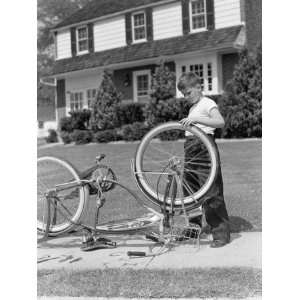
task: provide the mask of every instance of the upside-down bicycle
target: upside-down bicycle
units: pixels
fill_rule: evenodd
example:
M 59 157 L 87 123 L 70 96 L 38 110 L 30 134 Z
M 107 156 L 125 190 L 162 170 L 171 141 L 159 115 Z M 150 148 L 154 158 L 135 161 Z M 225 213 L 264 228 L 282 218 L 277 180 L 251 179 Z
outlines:
M 115 247 L 116 243 L 104 237 L 105 234 L 130 234 L 140 232 L 145 233 L 147 238 L 165 246 L 188 239 L 187 233 L 192 233 L 191 237 L 199 239 L 201 231 L 200 226 L 190 224 L 188 220 L 191 215 L 201 214 L 201 206 L 203 197 L 212 185 L 215 179 L 219 162 L 216 149 L 206 134 L 196 126 L 183 127 L 179 122 L 168 122 L 154 128 L 145 135 L 137 147 L 131 166 L 134 178 L 138 187 L 145 199 L 140 198 L 137 193 L 118 181 L 116 176 L 111 168 L 100 163 L 106 155 L 101 155 L 96 158 L 96 164 L 83 172 L 79 172 L 72 164 L 60 158 L 48 156 L 39 157 L 37 161 L 37 194 L 37 230 L 42 240 L 72 231 L 78 227 L 84 230 L 82 250 L 91 250 L 97 248 Z M 201 143 L 203 150 L 194 157 L 184 157 L 184 139 L 187 134 L 194 138 L 195 143 Z M 89 224 L 83 222 L 84 216 L 89 209 L 89 195 L 95 195 L 94 222 Z M 139 212 L 136 206 L 141 207 L 148 212 L 144 215 L 120 220 L 120 216 L 125 217 L 130 215 L 132 211 Z M 196 187 L 187 182 L 183 175 L 187 173 L 199 179 L 200 185 Z M 128 255 L 143 256 L 147 254 L 139 252 L 132 252 Z M 108 206 L 108 211 L 100 216 L 99 211 Z M 173 220 L 182 218 L 183 223 L 177 223 Z M 116 203 L 116 199 L 121 201 L 117 207 L 111 203 Z M 123 209 L 124 203 L 130 203 L 127 209 Z M 116 220 L 108 219 L 108 216 L 117 216 Z M 198 168 L 190 167 L 194 165 Z

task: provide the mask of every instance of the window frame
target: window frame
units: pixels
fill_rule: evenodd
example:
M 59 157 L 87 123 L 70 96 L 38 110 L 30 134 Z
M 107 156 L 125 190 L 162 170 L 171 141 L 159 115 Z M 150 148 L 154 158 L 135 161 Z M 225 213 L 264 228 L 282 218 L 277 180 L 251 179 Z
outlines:
M 85 24 L 85 26 L 81 26 L 76 28 L 76 51 L 77 55 L 81 55 L 89 53 L 89 35 L 88 28 Z M 87 35 L 86 42 L 87 40 L 87 49 L 85 50 L 79 51 L 79 42 L 85 40 L 83 39 L 79 40 L 79 30 L 82 29 L 86 29 Z
M 147 75 L 148 75 L 148 83 L 149 87 L 148 91 L 149 93 L 151 89 L 151 70 L 149 69 L 143 69 L 145 70 L 133 71 L 133 102 L 139 102 L 145 100 L 143 99 L 139 99 L 138 96 L 138 92 L 137 87 L 138 89 L 138 84 L 137 80 L 138 76 Z M 148 97 L 150 100 L 150 96 L 148 92 L 148 95 L 149 96 L 143 96 L 146 98 Z
M 96 98 L 97 94 L 97 88 L 90 88 L 86 89 L 86 105 L 87 109 L 91 109 L 91 106 L 89 104 L 89 100 L 91 100 L 91 101 L 95 98 Z M 90 90 L 92 94 L 94 90 L 95 92 L 95 97 L 91 97 L 93 98 L 88 97 L 88 94 Z
M 207 13 L 206 0 L 203 0 L 204 4 L 204 13 L 199 13 L 195 15 L 192 14 L 192 2 L 197 2 L 200 0 L 190 0 L 189 3 L 189 18 L 190 28 L 190 32 L 193 33 L 204 31 L 208 30 L 207 29 Z M 198 16 L 200 15 L 204 15 L 205 25 L 204 27 L 193 29 L 193 18 L 194 16 Z
M 146 42 L 147 40 L 147 27 L 146 12 L 144 11 L 140 11 L 132 13 L 131 17 L 131 21 L 132 39 L 132 43 L 137 43 Z M 144 24 L 145 34 L 145 38 L 141 39 L 135 39 L 135 33 L 134 28 L 135 30 L 134 20 L 134 16 L 139 14 L 143 14 L 144 16 Z M 143 26 L 139 26 L 137 27 L 141 27 Z
M 74 90 L 69 93 L 69 95 L 68 112 L 77 111 L 79 111 L 85 108 L 85 95 L 84 90 Z M 73 93 L 75 98 L 75 94 L 79 94 L 81 93 L 82 95 L 82 107 L 81 109 L 73 110 L 72 109 L 72 95 Z

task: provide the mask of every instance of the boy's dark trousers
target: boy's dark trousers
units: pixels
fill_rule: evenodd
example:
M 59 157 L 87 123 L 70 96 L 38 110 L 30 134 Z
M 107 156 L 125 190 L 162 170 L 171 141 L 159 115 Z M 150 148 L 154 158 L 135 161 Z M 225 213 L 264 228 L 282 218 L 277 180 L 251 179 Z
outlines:
M 208 135 L 211 141 L 216 147 L 219 164 L 215 181 L 209 190 L 201 200 L 204 216 L 198 216 L 190 219 L 190 223 L 195 223 L 201 226 L 202 228 L 207 226 L 205 223 L 209 224 L 214 241 L 218 241 L 226 243 L 229 243 L 230 237 L 229 219 L 224 200 L 223 191 L 223 183 L 218 148 L 212 135 Z M 210 162 L 207 151 L 203 143 L 194 137 L 187 137 L 184 145 L 185 153 L 185 161 L 184 165 L 186 170 L 183 175 L 183 182 L 188 183 L 190 190 L 197 191 L 204 183 L 205 179 L 199 173 L 205 172 L 205 164 Z M 184 196 L 187 196 L 191 194 L 184 184 L 183 189 Z M 189 170 L 192 170 L 196 172 L 190 172 Z M 201 162 L 201 165 L 196 164 Z

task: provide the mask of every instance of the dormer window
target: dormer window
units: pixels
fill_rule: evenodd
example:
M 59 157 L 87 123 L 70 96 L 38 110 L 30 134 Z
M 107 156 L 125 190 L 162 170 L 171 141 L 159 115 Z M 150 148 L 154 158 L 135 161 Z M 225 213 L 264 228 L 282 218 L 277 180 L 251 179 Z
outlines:
M 137 12 L 139 13 L 134 13 L 132 16 L 132 25 L 133 41 L 134 43 L 146 41 L 146 17 L 145 12 Z
M 88 53 L 88 29 L 86 25 L 85 27 L 83 27 L 77 28 L 76 32 L 77 38 L 77 54 L 83 54 Z
M 206 22 L 207 24 L 206 15 L 206 0 L 191 0 L 190 3 L 190 24 L 191 32 L 196 32 L 204 30 L 206 30 Z

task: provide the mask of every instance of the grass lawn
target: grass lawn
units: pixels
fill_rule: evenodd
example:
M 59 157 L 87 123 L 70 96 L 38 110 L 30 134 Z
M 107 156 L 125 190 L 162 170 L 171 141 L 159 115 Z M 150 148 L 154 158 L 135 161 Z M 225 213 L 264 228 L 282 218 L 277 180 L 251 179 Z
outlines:
M 220 297 L 241 298 L 261 295 L 261 270 L 246 268 L 227 268 L 223 269 L 215 268 L 210 269 L 191 269 L 169 270 L 152 270 L 114 269 L 77 271 L 55 270 L 48 270 L 38 271 L 38 296 L 71 296 L 76 297 L 80 296 L 107 297 L 127 297 L 162 298 L 195 297 L 199 298 L 208 297 Z
M 221 157 L 224 186 L 225 199 L 231 222 L 233 223 L 233 230 L 240 231 L 260 231 L 262 226 L 261 215 L 261 141 L 247 141 L 219 143 L 219 148 Z M 130 167 L 130 161 L 134 156 L 137 144 L 133 143 L 127 143 L 125 144 L 90 144 L 77 146 L 71 145 L 60 145 L 48 148 L 38 149 L 38 156 L 47 155 L 57 156 L 68 160 L 81 171 L 92 165 L 96 156 L 101 153 L 107 154 L 104 163 L 110 165 L 115 172 L 119 181 L 138 193 L 142 197 L 134 181 Z M 107 201 L 104 208 L 108 209 L 105 214 L 110 215 L 112 211 L 118 218 L 122 217 L 126 217 L 127 213 L 134 211 L 135 207 L 131 204 L 125 208 L 124 201 L 122 198 L 122 194 L 115 190 L 115 194 L 111 194 L 112 201 Z

